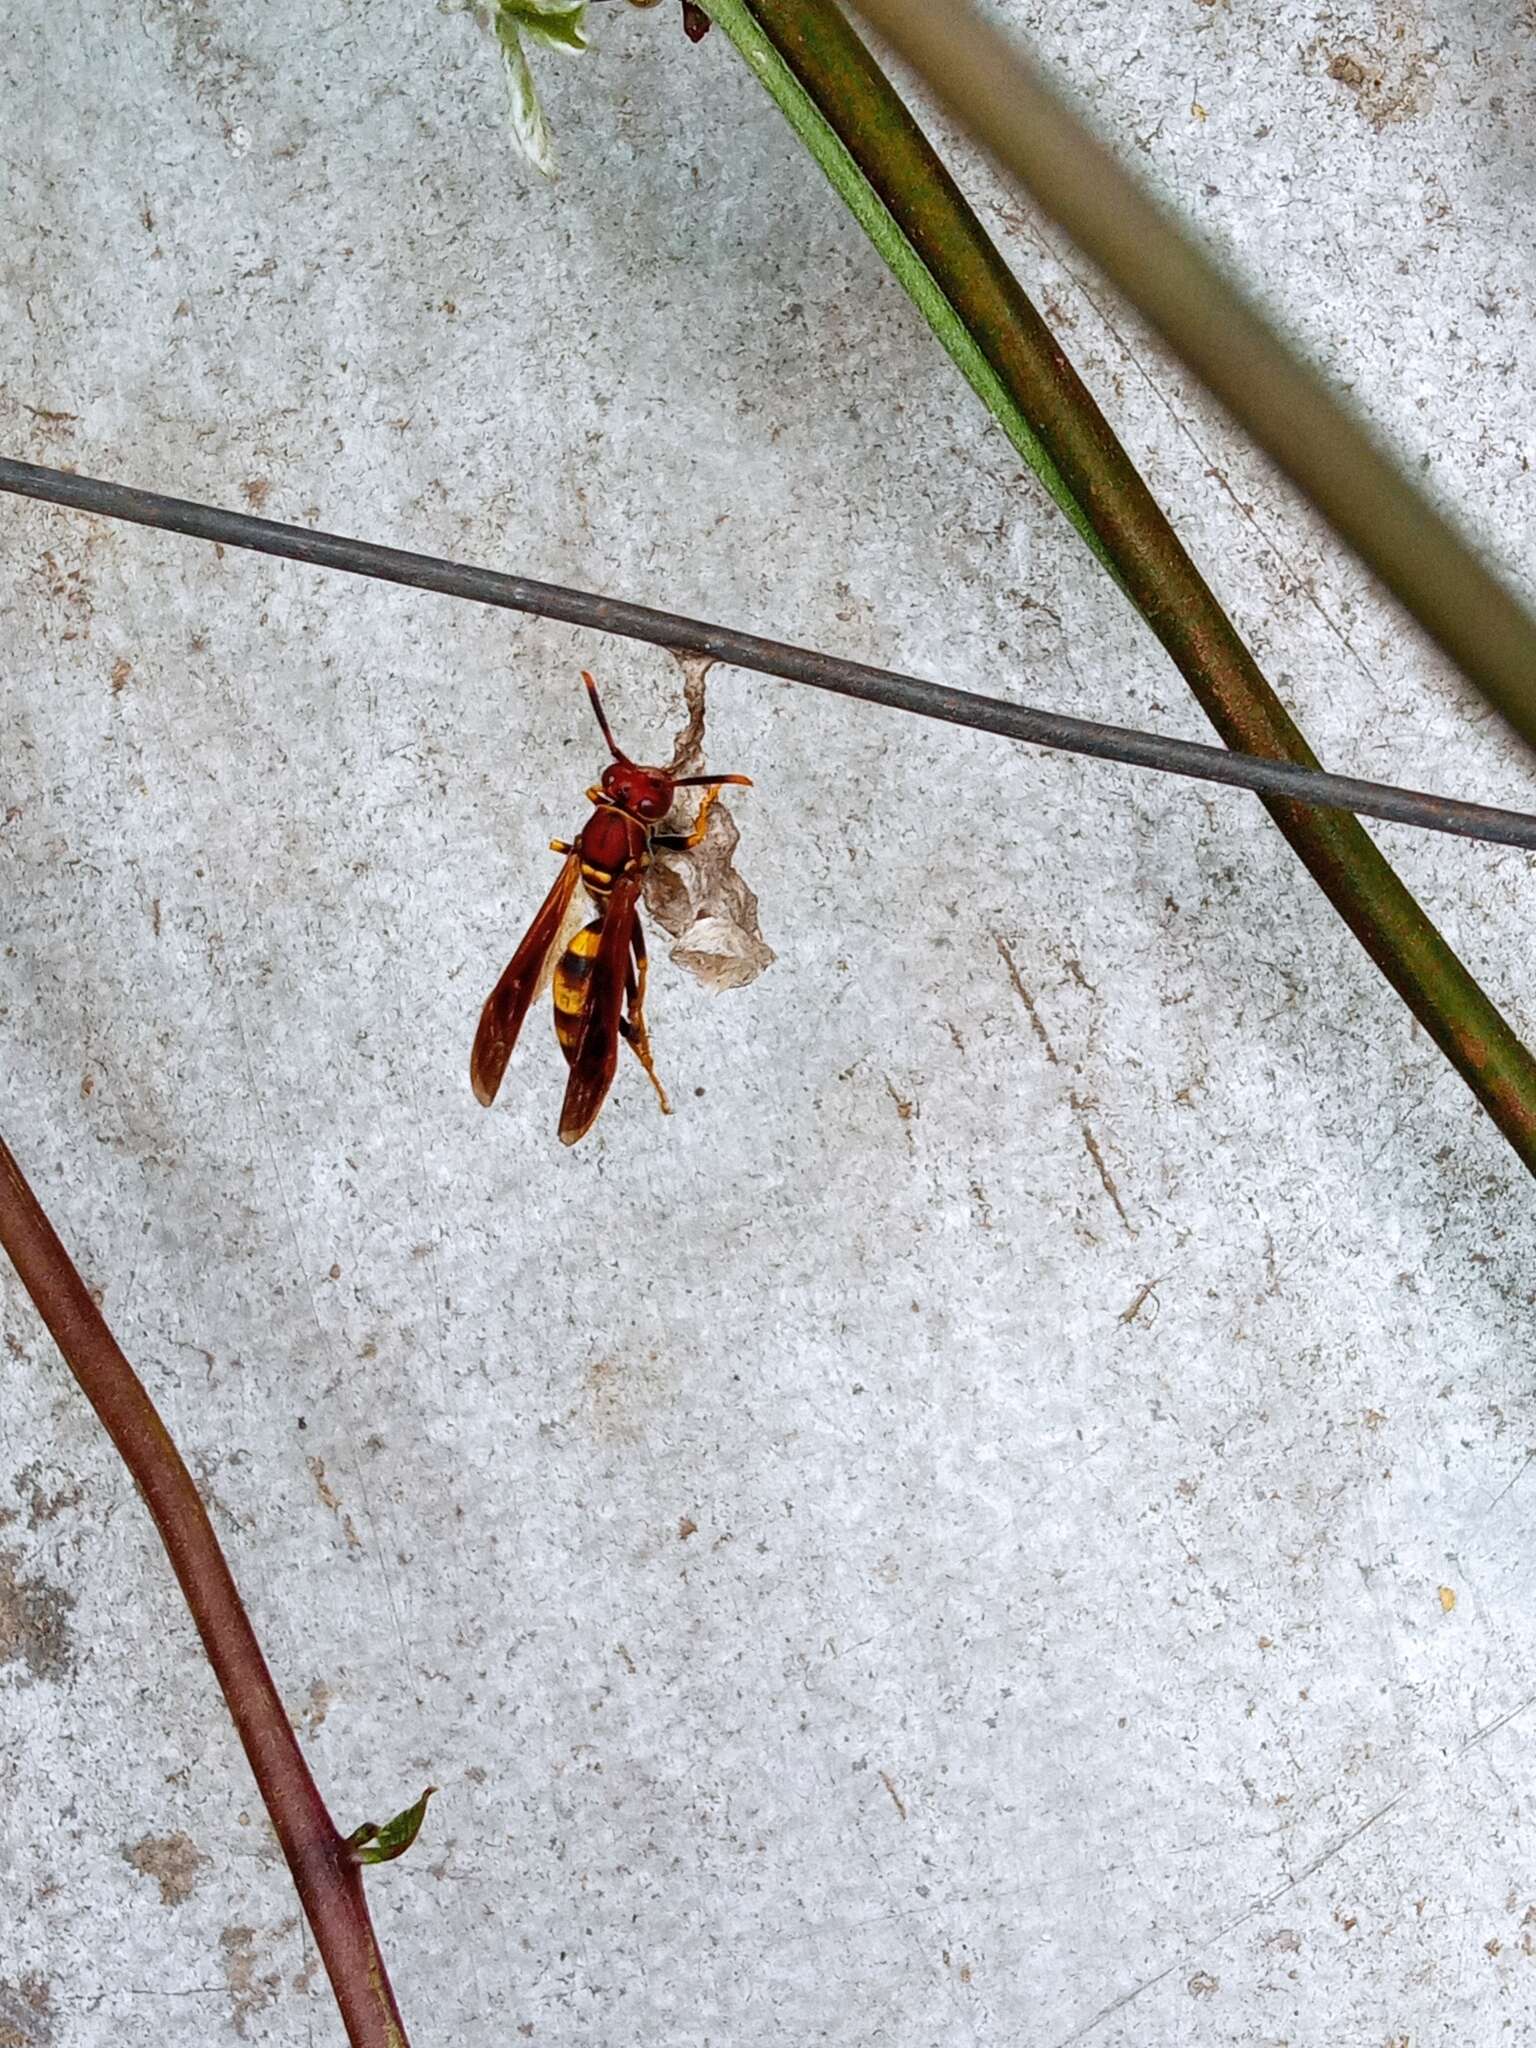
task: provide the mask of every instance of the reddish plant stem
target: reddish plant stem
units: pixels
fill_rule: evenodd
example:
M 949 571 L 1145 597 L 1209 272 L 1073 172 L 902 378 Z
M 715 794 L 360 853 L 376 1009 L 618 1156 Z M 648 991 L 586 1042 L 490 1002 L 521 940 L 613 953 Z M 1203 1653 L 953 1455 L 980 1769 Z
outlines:
M 0 1241 L 65 1359 L 132 1474 L 160 1534 L 234 1721 L 311 1926 L 353 2048 L 408 2048 L 407 2038 L 370 1921 L 361 1875 L 311 1776 L 195 1483 L 141 1381 L 118 1345 L 12 1154 L 0 1139 Z

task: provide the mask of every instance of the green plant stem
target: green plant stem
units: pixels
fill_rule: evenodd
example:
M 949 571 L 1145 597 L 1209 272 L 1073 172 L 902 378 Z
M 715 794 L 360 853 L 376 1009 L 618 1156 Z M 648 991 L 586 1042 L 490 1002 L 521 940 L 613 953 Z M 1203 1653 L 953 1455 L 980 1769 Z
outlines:
M 1177 537 L 1059 344 L 1012 274 L 894 89 L 833 0 L 707 0 L 708 8 L 801 135 L 818 137 L 812 152 L 855 217 L 884 216 L 876 245 L 987 403 L 988 387 L 969 368 L 969 350 L 979 351 L 1009 405 L 997 418 L 1019 446 L 1015 423 L 1020 418 L 1096 539 L 1096 549 L 1172 658 L 1226 745 L 1240 751 L 1317 766 L 1316 758 Z M 1536 1062 L 1354 818 L 1265 798 L 1276 824 L 1362 945 L 1465 1080 L 1529 1170 L 1536 1173 Z
M 239 1734 L 327 1970 L 352 2048 L 409 2048 L 368 1912 L 361 1873 L 313 1781 L 195 1483 L 150 1397 L 117 1343 L 12 1154 L 0 1139 L 0 1241 L 65 1359 L 131 1473 L 159 1532 Z

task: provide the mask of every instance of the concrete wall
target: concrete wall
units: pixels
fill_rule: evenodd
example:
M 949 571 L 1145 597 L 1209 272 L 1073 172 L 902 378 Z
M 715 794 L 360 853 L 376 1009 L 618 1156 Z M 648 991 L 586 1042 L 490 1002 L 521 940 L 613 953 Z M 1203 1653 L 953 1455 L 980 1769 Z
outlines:
M 1242 2044 L 1436 2048 L 1527 2039 L 1536 1977 L 1536 1835 L 1527 1776 L 1536 1681 L 1530 1183 L 1248 799 L 1024 751 L 724 671 L 711 681 L 709 759 L 757 780 L 732 806 L 775 967 L 744 992 L 712 996 L 662 960 L 651 1023 L 678 1114 L 665 1124 L 631 1065 L 590 1142 L 566 1153 L 552 1135 L 562 1070 L 541 1020 L 490 1115 L 468 1093 L 468 1038 L 601 760 L 576 675 L 594 666 L 633 751 L 664 754 L 682 707 L 670 658 L 566 630 L 13 503 L 3 505 L 2 1123 L 197 1469 L 320 1781 L 349 1825 L 440 1785 L 423 1844 L 371 1890 L 417 2048 Z M 671 10 L 594 9 L 592 54 L 540 62 L 564 167 L 550 189 L 508 151 L 495 58 L 473 17 L 417 3 L 13 0 L 0 27 L 0 423 L 12 453 L 644 598 L 1040 702 L 1204 736 L 1184 687 L 1002 442 L 723 40 L 688 47 Z M 1529 5 L 1009 4 L 1145 172 L 1239 262 L 1441 491 L 1518 571 L 1532 558 L 1531 318 L 1536 29 Z M 0 1445 L 0 2040 L 34 2048 L 337 2043 L 342 2036 L 253 1787 L 141 1506 L 19 1289 L 6 1278 Z M 969 190 L 1330 765 L 1529 805 L 1530 765 L 1060 239 L 956 149 Z M 1531 1030 L 1532 887 L 1525 857 L 1382 829 L 1383 844 L 1499 999 Z

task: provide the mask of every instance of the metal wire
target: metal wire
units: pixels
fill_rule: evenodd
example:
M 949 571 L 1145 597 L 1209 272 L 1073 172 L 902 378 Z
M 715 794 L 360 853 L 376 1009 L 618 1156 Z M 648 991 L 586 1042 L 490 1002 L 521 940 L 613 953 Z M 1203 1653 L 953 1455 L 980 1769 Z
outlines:
M 279 522 L 0 456 L 0 491 L 205 540 L 539 616 L 715 660 L 846 696 L 1039 746 L 1247 789 L 1267 798 L 1299 802 L 1470 838 L 1536 850 L 1536 816 L 1237 753 L 1217 746 L 1093 721 L 1001 700 L 620 599 Z

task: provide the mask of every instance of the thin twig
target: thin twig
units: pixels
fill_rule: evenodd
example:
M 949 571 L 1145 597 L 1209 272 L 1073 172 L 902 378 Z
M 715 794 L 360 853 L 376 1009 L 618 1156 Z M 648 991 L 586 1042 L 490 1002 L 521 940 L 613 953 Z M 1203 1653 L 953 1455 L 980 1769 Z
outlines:
M 975 136 L 1132 301 L 1521 736 L 1536 746 L 1536 618 L 1409 478 L 1319 373 L 1290 348 L 1256 305 L 1149 194 L 1076 114 L 1013 40 L 981 17 L 969 0 L 855 0 L 856 7 Z
M 118 1345 L 13 1156 L 0 1139 L 0 1241 L 62 1354 L 132 1474 L 160 1534 L 234 1721 L 321 1952 L 352 2048 L 408 2048 L 407 2038 L 370 1921 L 360 1871 L 313 1781 L 197 1488 L 149 1395 Z
M 1536 850 L 1536 816 L 1458 800 L 1008 702 L 615 598 L 302 527 L 0 457 L 0 491 L 307 563 L 545 617 L 721 661 L 835 693 L 1050 748 L 1248 789 L 1252 792 L 1480 840 Z

